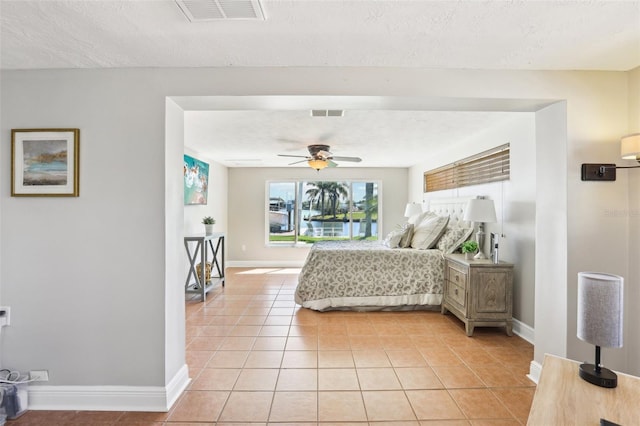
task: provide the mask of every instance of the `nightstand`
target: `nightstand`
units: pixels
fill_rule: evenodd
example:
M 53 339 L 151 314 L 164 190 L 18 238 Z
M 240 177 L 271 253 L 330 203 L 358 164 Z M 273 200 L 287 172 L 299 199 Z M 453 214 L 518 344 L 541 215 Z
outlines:
M 443 299 L 441 309 L 442 315 L 449 311 L 464 322 L 467 336 L 472 336 L 475 326 L 505 326 L 507 335 L 512 336 L 512 298 L 513 276 L 513 264 L 502 262 L 495 264 L 489 259 L 475 260 L 466 260 L 464 255 L 460 254 L 445 254 Z

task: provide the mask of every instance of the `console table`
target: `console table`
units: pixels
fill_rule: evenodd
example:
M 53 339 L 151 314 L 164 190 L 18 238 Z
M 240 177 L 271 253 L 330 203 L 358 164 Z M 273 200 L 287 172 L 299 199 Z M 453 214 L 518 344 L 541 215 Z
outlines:
M 532 404 L 527 424 L 529 426 L 567 425 L 586 426 L 592 425 L 596 426 L 600 425 L 600 419 L 626 426 L 637 425 L 640 420 L 640 378 L 617 372 L 618 384 L 616 388 L 609 388 L 599 387 L 587 382 L 579 377 L 579 362 L 546 354 L 544 359 L 541 373 Z
M 189 262 L 189 268 L 185 284 L 185 293 L 193 293 L 200 294 L 203 302 L 206 300 L 206 295 L 213 287 L 214 279 L 220 281 L 223 287 L 225 284 L 225 269 L 224 265 L 225 251 L 225 233 L 218 232 L 208 235 L 188 236 L 184 237 L 184 244 Z M 207 266 L 208 262 L 210 266 L 210 273 L 207 277 Z M 218 275 L 214 275 L 214 267 L 217 274 Z M 198 266 L 200 274 L 197 271 Z

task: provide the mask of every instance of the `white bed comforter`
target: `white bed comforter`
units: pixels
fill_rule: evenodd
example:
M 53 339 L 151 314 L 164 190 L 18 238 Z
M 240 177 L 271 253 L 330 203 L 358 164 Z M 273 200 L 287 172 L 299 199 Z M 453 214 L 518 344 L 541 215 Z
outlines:
M 440 250 L 391 249 L 376 241 L 324 241 L 313 244 L 300 274 L 295 296 L 296 302 L 304 307 L 320 311 L 343 308 L 358 309 L 381 309 L 385 308 L 408 309 L 440 304 L 442 299 L 443 271 L 443 254 Z

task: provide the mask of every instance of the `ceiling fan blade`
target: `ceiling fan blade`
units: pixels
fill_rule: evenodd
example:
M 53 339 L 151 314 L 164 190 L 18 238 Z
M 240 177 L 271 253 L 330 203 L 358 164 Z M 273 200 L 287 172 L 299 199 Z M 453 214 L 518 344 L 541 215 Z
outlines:
M 360 162 L 363 160 L 358 157 L 335 156 L 329 151 L 330 147 L 329 145 L 321 144 L 314 144 L 307 147 L 310 154 L 309 156 L 284 154 L 277 154 L 278 156 L 285 157 L 302 158 L 304 159 L 288 164 L 292 165 L 310 161 L 313 160 L 319 160 L 327 162 L 327 167 L 337 167 L 338 165 L 334 160 L 338 161 L 355 162 Z
M 296 161 L 292 163 L 290 163 L 287 165 L 292 165 L 301 163 L 309 161 L 308 159 L 303 159 L 305 160 Z
M 361 158 L 357 157 L 348 157 L 338 156 L 334 156 L 330 158 L 333 160 L 341 161 L 356 162 L 361 162 L 362 160 Z
M 286 138 L 277 138 L 278 141 L 286 143 L 295 144 L 297 145 L 295 146 L 299 146 L 301 145 L 301 141 L 299 140 L 290 139 Z
M 305 158 L 308 159 L 309 157 L 310 156 L 300 155 L 293 155 L 281 154 L 277 154 L 278 156 L 285 157 Z

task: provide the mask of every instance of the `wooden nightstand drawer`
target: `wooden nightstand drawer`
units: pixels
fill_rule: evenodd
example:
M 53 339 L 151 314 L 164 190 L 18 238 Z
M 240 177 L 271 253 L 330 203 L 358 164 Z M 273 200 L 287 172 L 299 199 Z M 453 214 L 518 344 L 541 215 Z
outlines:
M 467 274 L 464 272 L 457 269 L 451 264 L 449 264 L 448 269 L 448 277 L 449 281 L 458 286 L 465 288 L 467 288 L 466 282 L 467 280 Z
M 464 309 L 466 305 L 466 292 L 464 287 L 457 285 L 449 280 L 447 287 L 447 294 L 446 296 L 449 301 L 453 302 L 458 305 L 462 309 Z

